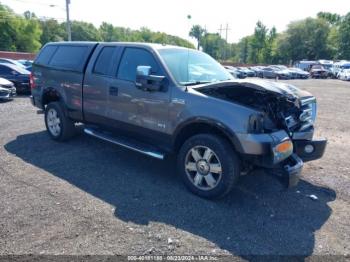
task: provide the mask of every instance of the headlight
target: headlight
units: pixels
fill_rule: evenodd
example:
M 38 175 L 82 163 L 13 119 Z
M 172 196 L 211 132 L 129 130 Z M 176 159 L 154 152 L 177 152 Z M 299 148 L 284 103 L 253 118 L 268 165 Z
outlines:
M 272 148 L 273 154 L 274 163 L 278 163 L 284 160 L 290 156 L 293 152 L 293 143 L 288 139 L 278 144 Z
M 316 120 L 317 112 L 317 106 L 316 99 L 313 97 L 305 99 L 302 99 L 300 103 L 302 112 L 301 113 L 299 117 L 299 119 L 302 125 L 300 129 L 301 130 L 302 130 L 306 129 L 314 124 Z

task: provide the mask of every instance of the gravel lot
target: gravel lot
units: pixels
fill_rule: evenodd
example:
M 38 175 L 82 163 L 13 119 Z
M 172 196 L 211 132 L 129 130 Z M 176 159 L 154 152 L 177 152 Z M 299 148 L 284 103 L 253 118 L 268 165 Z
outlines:
M 13 254 L 106 254 L 133 255 L 137 254 L 218 255 L 233 254 L 244 258 L 248 255 L 293 255 L 308 256 L 312 254 L 323 255 L 339 255 L 350 254 L 350 107 L 350 83 L 336 80 L 292 80 L 288 82 L 311 92 L 317 97 L 319 104 L 317 127 L 317 135 L 327 137 L 329 142 L 324 158 L 305 165 L 302 180 L 296 189 L 285 190 L 278 180 L 262 171 L 257 171 L 242 177 L 238 185 L 227 198 L 214 202 L 201 199 L 189 193 L 176 175 L 174 160 L 158 161 L 87 136 L 83 134 L 66 143 L 58 143 L 50 140 L 44 129 L 43 115 L 37 115 L 28 98 L 18 97 L 13 101 L 0 104 L 0 255 Z M 310 199 L 311 194 L 316 195 L 318 200 Z

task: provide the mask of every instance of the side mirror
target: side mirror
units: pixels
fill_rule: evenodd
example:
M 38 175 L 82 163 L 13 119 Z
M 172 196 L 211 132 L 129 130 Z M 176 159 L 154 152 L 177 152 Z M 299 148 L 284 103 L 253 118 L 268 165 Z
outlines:
M 13 70 L 12 72 L 11 70 L 11 74 L 14 75 L 18 75 L 18 72 Z
M 138 66 L 136 70 L 136 79 L 135 83 L 136 87 L 142 90 L 147 91 L 159 91 L 163 89 L 165 85 L 166 76 L 159 76 L 153 75 L 151 74 L 152 68 L 149 66 Z

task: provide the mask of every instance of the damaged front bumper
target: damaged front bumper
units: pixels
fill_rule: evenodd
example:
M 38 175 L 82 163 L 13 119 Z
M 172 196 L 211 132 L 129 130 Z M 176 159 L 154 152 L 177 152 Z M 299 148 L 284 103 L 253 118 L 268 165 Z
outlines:
M 273 170 L 278 175 L 282 177 L 284 182 L 289 188 L 297 185 L 303 167 L 303 163 L 321 158 L 325 151 L 327 140 L 325 139 L 312 139 L 313 135 L 313 128 L 311 128 L 307 131 L 294 133 L 291 137 L 284 131 L 279 131 L 268 134 L 249 134 L 238 136 L 242 145 L 241 149 L 247 160 L 255 165 Z M 283 145 L 287 140 L 292 146 L 292 150 L 286 147 L 286 151 L 282 153 L 276 153 L 276 147 Z
M 298 184 L 300 176 L 303 166 L 303 162 L 297 155 L 293 153 L 287 160 L 280 171 L 280 172 L 282 176 L 283 182 L 288 188 L 296 186 Z

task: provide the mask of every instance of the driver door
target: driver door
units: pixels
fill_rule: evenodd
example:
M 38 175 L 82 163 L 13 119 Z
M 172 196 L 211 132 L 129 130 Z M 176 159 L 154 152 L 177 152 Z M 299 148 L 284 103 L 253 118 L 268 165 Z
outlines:
M 158 60 L 152 52 L 144 48 L 134 47 L 125 47 L 121 57 L 117 73 L 115 78 L 111 80 L 111 84 L 108 102 L 108 116 L 114 123 L 118 130 L 122 128 L 124 132 L 138 139 L 141 138 L 147 142 L 161 143 L 164 137 L 164 133 L 169 125 L 168 120 L 170 93 L 169 89 L 160 91 L 148 91 L 137 88 L 135 84 L 136 76 L 136 70 L 137 66 L 150 66 L 152 69 L 152 74 L 161 76 L 165 74 Z

